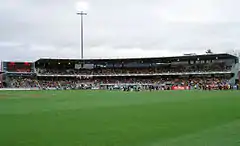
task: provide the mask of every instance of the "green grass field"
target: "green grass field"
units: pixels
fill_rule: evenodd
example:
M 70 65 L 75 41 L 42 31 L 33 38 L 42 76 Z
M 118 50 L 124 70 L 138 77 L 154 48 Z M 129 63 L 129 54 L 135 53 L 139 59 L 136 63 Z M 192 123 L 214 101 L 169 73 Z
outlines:
M 121 92 L 99 91 L 33 91 L 29 92 L 15 91 L 4 91 L 0 93 L 0 146 L 240 146 L 240 91 L 205 91 L 179 91 L 173 92 L 169 91 L 163 92 Z

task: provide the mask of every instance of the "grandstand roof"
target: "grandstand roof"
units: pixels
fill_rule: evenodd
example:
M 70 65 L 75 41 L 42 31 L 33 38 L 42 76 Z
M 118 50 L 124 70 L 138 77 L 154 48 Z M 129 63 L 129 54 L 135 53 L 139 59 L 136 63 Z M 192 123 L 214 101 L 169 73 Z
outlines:
M 225 53 L 223 54 L 214 54 L 196 55 L 189 55 L 179 56 L 169 57 L 165 57 L 139 58 L 124 58 L 106 59 L 59 59 L 43 58 L 36 61 L 37 62 L 43 63 L 50 62 L 65 62 L 78 63 L 82 62 L 87 63 L 108 63 L 125 62 L 123 63 L 136 61 L 139 62 L 161 62 L 165 63 L 175 61 L 181 61 L 198 60 L 196 59 L 203 60 L 209 60 L 218 58 L 219 59 L 236 59 L 237 57 L 230 54 Z

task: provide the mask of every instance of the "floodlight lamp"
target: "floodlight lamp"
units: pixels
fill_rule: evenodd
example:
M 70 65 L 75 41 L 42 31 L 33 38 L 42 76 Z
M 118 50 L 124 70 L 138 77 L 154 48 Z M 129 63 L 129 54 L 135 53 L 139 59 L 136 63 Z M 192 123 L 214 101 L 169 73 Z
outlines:
M 76 6 L 77 12 L 82 12 L 87 11 L 89 6 L 87 2 L 85 1 L 81 1 L 77 3 L 76 2 Z

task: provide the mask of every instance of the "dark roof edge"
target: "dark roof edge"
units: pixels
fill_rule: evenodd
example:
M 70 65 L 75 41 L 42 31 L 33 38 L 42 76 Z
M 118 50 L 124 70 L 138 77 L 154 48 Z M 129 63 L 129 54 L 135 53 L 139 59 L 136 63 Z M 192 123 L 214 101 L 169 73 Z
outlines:
M 35 61 L 36 62 L 42 60 L 72 60 L 70 61 L 76 60 L 74 61 L 89 60 L 91 61 L 98 60 L 102 61 L 107 60 L 105 61 L 109 60 L 113 60 L 111 61 L 116 60 L 137 60 L 146 59 L 144 60 L 151 59 L 165 59 L 178 58 L 182 59 L 180 58 L 196 57 L 212 56 L 217 56 L 224 55 L 235 58 L 236 57 L 236 58 L 238 57 L 233 55 L 226 53 L 220 53 L 218 54 L 208 54 L 192 55 L 188 55 L 176 56 L 160 57 L 144 57 L 140 58 L 142 57 L 136 58 L 94 58 L 90 59 L 88 58 L 84 59 L 70 58 L 41 58 Z

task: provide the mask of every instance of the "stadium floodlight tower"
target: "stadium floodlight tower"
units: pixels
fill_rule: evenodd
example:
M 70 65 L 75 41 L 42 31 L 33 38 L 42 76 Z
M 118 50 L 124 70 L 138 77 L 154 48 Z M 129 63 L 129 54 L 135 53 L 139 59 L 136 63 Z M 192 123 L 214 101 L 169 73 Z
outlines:
M 80 25 L 81 23 L 80 30 L 80 36 L 81 34 L 80 41 L 80 47 L 81 53 L 80 55 L 82 60 L 84 56 L 84 47 L 83 40 L 84 42 L 83 35 L 83 16 L 88 14 L 85 12 L 88 8 L 88 3 L 84 1 L 79 1 L 81 2 L 78 2 L 76 6 L 77 10 L 77 15 L 81 16 L 80 17 Z

